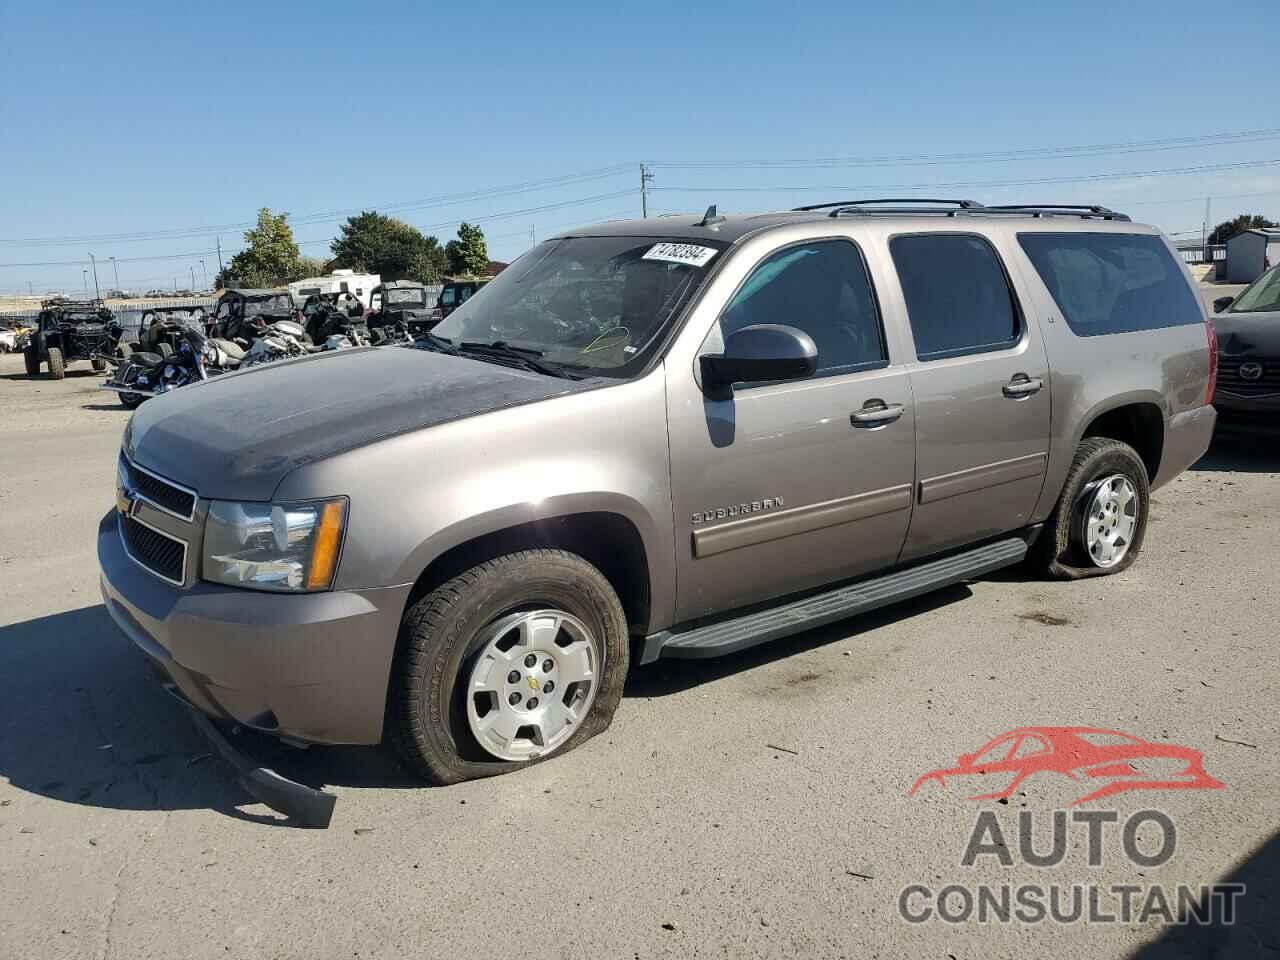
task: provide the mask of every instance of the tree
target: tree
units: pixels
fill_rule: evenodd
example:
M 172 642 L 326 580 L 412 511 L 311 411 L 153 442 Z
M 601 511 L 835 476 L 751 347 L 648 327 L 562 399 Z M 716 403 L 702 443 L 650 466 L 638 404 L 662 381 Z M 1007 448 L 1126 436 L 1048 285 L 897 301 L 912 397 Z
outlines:
M 244 233 L 246 248 L 232 258 L 228 266 L 226 280 L 248 287 L 264 287 L 277 285 L 301 276 L 301 260 L 298 248 L 287 220 L 288 213 L 272 214 L 269 208 L 264 207 L 259 210 L 257 225 Z
M 340 234 L 330 246 L 334 255 L 332 266 L 379 274 L 383 280 L 411 279 L 424 283 L 438 283 L 446 268 L 446 256 L 436 237 L 425 236 L 417 229 L 394 218 L 372 211 L 366 211 L 347 220 L 340 228 Z
M 299 267 L 297 276 L 290 278 L 291 280 L 322 276 L 329 272 L 329 263 L 323 258 L 317 257 L 301 256 L 299 260 Z
M 457 240 L 451 241 L 446 245 L 445 250 L 450 274 L 483 276 L 488 273 L 489 259 L 486 242 L 481 228 L 464 222 L 459 225 Z
M 1209 235 L 1208 244 L 1223 244 L 1232 236 L 1249 229 L 1275 226 L 1278 225 L 1259 214 L 1241 214 L 1230 220 L 1219 223 Z

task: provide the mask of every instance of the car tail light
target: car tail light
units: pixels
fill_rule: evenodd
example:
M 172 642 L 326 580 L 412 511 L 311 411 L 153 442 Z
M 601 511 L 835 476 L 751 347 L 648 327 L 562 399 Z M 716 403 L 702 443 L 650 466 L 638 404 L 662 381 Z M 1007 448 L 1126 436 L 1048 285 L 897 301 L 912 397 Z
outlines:
M 1209 356 L 1208 388 L 1205 401 L 1206 405 L 1212 404 L 1215 394 L 1218 371 L 1219 348 L 1216 331 L 1211 321 L 1206 320 L 1206 328 L 1208 340 Z

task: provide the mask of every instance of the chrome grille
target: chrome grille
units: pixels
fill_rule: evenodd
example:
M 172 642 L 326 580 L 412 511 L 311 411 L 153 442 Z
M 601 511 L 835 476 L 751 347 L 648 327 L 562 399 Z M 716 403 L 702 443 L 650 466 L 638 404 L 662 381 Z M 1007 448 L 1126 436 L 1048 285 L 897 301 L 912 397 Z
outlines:
M 1280 357 L 1234 356 L 1224 356 L 1219 358 L 1217 388 L 1219 392 L 1239 397 L 1257 397 L 1275 394 L 1280 394 Z M 1241 368 L 1252 364 L 1261 368 L 1261 375 L 1255 378 L 1248 379 L 1241 375 Z
M 121 466 L 127 473 L 130 487 L 144 500 L 163 511 L 188 522 L 193 518 L 197 497 L 195 492 L 151 473 L 122 457 Z
M 130 557 L 141 566 L 162 579 L 179 586 L 184 585 L 187 544 L 144 523 L 133 517 L 121 515 L 119 521 L 121 538 Z

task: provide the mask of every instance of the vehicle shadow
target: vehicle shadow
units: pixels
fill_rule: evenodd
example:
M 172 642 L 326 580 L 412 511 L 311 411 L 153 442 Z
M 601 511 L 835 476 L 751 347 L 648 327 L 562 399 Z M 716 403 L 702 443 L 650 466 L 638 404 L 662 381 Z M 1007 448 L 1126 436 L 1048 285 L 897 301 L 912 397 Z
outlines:
M 1275 434 L 1257 434 L 1242 432 L 1227 432 L 1219 431 L 1215 435 L 1209 449 L 1201 459 L 1191 467 L 1191 471 L 1217 471 L 1251 473 L 1280 473 L 1280 438 Z
M 0 776 L 16 788 L 63 802 L 113 809 L 140 810 L 211 809 L 240 820 L 287 824 L 286 819 L 241 811 L 237 807 L 256 803 L 235 781 L 232 773 L 186 716 L 186 711 L 163 690 L 148 662 L 118 631 L 101 604 L 0 627 L 0 700 L 5 710 L 0 732 Z M 269 737 L 247 734 L 234 739 L 238 748 L 284 776 L 313 786 L 394 787 L 421 785 L 406 776 L 389 753 L 374 747 L 332 747 L 300 751 Z
M 1202 924 L 1191 922 L 1167 927 L 1162 936 L 1131 954 L 1131 960 L 1190 960 L 1194 958 L 1253 958 L 1276 955 L 1280 948 L 1280 911 L 1275 901 L 1280 885 L 1280 832 L 1276 832 L 1252 855 L 1219 882 L 1227 884 L 1244 884 L 1245 891 L 1235 899 L 1236 912 L 1230 923 L 1221 911 L 1222 895 L 1217 896 L 1212 914 L 1207 913 L 1205 900 L 1201 900 L 1202 915 L 1212 916 L 1214 922 Z M 1171 905 L 1177 902 L 1167 890 Z
M 713 659 L 661 659 L 650 665 L 632 670 L 623 696 L 651 698 L 671 695 L 782 660 L 794 655 L 836 642 L 856 642 L 857 637 L 898 621 L 948 606 L 972 597 L 972 591 L 967 585 L 958 584 L 928 594 L 788 637 L 768 642 L 741 652 Z
M 105 404 L 99 403 L 89 403 L 81 405 L 81 409 L 92 411 L 123 412 L 131 412 L 122 405 L 118 403 L 109 403 Z

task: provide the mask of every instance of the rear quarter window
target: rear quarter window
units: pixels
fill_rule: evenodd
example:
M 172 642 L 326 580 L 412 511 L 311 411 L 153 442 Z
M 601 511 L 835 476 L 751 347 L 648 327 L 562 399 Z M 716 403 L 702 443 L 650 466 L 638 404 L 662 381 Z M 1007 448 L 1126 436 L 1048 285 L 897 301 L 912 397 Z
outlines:
M 1196 296 L 1161 238 L 1150 235 L 1101 233 L 1022 233 L 1017 239 L 1061 311 L 1070 329 L 1079 337 L 1128 333 L 1204 322 Z

